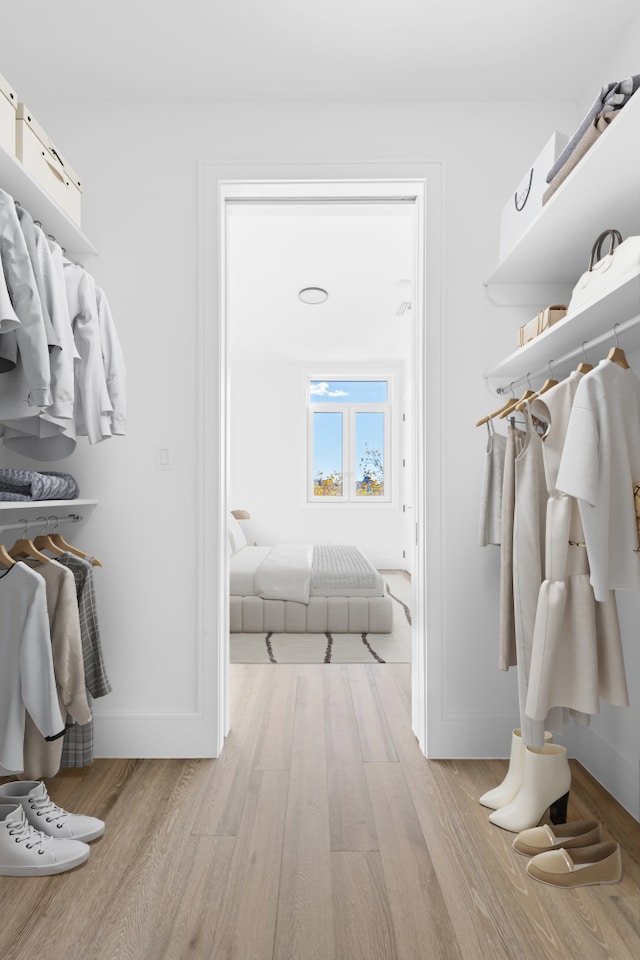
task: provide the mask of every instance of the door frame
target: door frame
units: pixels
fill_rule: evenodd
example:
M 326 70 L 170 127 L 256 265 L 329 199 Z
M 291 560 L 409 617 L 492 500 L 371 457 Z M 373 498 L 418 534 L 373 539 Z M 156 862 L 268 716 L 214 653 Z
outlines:
M 199 639 L 198 678 L 200 713 L 209 732 L 212 756 L 219 756 L 229 727 L 229 661 L 228 556 L 226 544 L 226 523 L 229 495 L 229 382 L 227 289 L 225 271 L 225 203 L 230 194 L 257 196 L 267 183 L 270 190 L 287 196 L 287 185 L 326 185 L 327 197 L 348 185 L 354 197 L 366 195 L 366 182 L 384 182 L 391 196 L 400 196 L 420 183 L 423 208 L 415 255 L 422 268 L 416 272 L 414 335 L 413 406 L 414 471 L 416 546 L 412 582 L 412 727 L 423 754 L 430 756 L 429 717 L 437 718 L 441 710 L 441 631 L 442 613 L 441 556 L 441 416 L 440 412 L 442 315 L 442 161 L 282 162 L 203 161 L 199 166 L 199 222 L 198 399 L 198 436 L 199 458 L 197 484 L 198 516 L 198 635 Z

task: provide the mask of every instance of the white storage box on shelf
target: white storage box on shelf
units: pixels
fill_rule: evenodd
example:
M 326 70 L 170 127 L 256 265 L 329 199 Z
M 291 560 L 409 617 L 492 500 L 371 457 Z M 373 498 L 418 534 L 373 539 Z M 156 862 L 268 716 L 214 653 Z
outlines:
M 504 207 L 501 215 L 500 248 L 499 255 L 501 262 L 511 250 L 531 223 L 542 209 L 542 197 L 547 187 L 546 176 L 570 138 L 567 135 L 555 131 L 543 148 Z
M 82 188 L 80 180 L 45 132 L 35 120 L 25 104 L 19 102 L 17 110 L 16 131 L 16 155 L 25 168 L 67 215 L 77 224 L 81 224 L 81 210 Z
M 17 95 L 13 89 L 0 73 L 0 144 L 9 153 L 14 157 L 16 152 L 16 127 Z

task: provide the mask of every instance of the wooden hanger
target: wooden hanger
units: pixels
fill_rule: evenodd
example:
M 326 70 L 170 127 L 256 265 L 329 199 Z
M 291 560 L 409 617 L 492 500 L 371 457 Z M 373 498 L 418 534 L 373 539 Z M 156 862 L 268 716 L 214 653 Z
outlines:
M 103 565 L 97 558 L 68 543 L 60 533 L 55 532 L 47 536 L 47 540 L 50 542 L 54 552 L 59 556 L 62 552 L 68 552 L 80 558 L 89 560 L 93 566 L 102 567 Z
M 17 562 L 9 553 L 4 543 L 0 542 L 0 563 L 9 568 L 13 566 Z
M 37 549 L 42 550 L 47 550 L 55 556 L 60 556 L 64 551 L 65 549 L 55 543 L 52 536 L 47 534 L 36 536 L 33 542 Z
M 575 371 L 582 374 L 586 374 L 593 370 L 593 365 L 587 362 L 585 348 L 585 343 L 588 341 L 583 341 L 582 346 L 583 360 L 579 363 Z
M 518 409 L 519 405 L 526 401 L 531 397 L 535 396 L 535 392 L 531 388 L 531 384 L 529 378 L 531 374 L 527 374 L 527 378 L 529 383 L 529 388 L 525 390 L 523 394 L 518 398 L 513 399 L 505 410 L 499 414 L 500 419 L 504 419 L 506 417 L 512 412 Z
M 631 369 L 623 350 L 619 348 L 617 332 L 618 323 L 615 323 L 613 330 L 614 336 L 616 341 L 615 346 L 609 352 L 606 359 L 616 363 L 623 369 Z
M 508 398 L 502 406 L 493 412 L 476 422 L 476 427 L 480 426 L 500 415 L 510 407 L 518 399 L 512 396 Z
M 558 381 L 552 378 L 548 378 L 538 391 L 534 392 L 531 396 L 521 400 L 516 404 L 515 409 L 518 413 L 523 410 L 536 399 L 550 389 L 558 384 Z
M 33 542 L 33 541 L 27 538 L 30 526 L 29 522 L 25 521 L 25 537 L 16 540 L 12 547 L 8 551 L 9 555 L 15 559 L 18 559 L 30 557 L 44 563 L 48 563 L 49 559 L 45 554 L 40 552 Z

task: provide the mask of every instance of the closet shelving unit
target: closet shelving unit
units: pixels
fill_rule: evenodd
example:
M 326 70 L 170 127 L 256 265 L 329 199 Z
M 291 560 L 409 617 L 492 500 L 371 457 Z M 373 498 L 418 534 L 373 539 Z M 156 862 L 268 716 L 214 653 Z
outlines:
M 0 187 L 21 203 L 34 219 L 39 221 L 46 232 L 54 237 L 72 258 L 97 254 L 97 250 L 77 225 L 43 189 L 17 158 L 12 155 L 0 145 Z
M 591 148 L 486 281 L 488 295 L 500 306 L 530 306 L 533 315 L 550 303 L 568 303 L 575 282 L 587 268 L 592 245 L 597 236 L 606 228 L 616 228 L 626 237 L 640 234 L 640 95 L 635 94 L 610 127 Z M 520 386 L 527 376 L 547 377 L 551 362 L 554 375 L 567 373 L 582 357 L 582 344 L 594 354 L 588 357 L 593 364 L 605 354 L 605 346 L 596 357 L 595 346 L 601 344 L 614 345 L 614 325 L 623 349 L 640 348 L 640 269 L 609 294 L 571 314 L 526 345 L 507 356 L 486 373 L 489 386 L 500 393 L 512 384 Z
M 23 205 L 35 220 L 39 221 L 47 233 L 54 237 L 73 259 L 97 254 L 97 250 L 76 224 L 43 189 L 18 160 L 0 145 L 0 187 Z M 67 517 L 82 519 L 96 507 L 98 501 L 90 499 L 62 500 L 8 502 L 0 502 L 0 528 L 11 528 L 23 518 L 37 527 L 37 517 L 54 516 L 61 520 Z

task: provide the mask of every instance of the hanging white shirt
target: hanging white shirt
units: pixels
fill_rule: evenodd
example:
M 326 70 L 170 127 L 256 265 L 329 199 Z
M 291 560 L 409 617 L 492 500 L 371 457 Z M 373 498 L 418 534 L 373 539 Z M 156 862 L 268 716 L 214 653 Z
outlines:
M 640 482 L 640 382 L 631 369 L 624 369 L 614 362 L 605 360 L 583 378 L 577 389 L 570 418 L 557 481 L 557 489 L 578 499 L 590 569 L 590 579 L 597 601 L 606 601 L 611 589 L 640 589 L 640 556 L 633 493 L 633 482 Z
M 126 372 L 123 352 L 121 346 L 107 298 L 102 289 L 97 286 L 95 288 L 104 372 L 108 394 L 113 410 L 110 416 L 111 430 L 114 435 L 124 435 L 126 431 L 127 418 L 126 409 Z
M 92 445 L 111 436 L 109 417 L 113 411 L 106 384 L 101 348 L 99 322 L 94 280 L 84 269 L 75 263 L 65 262 L 64 273 L 68 305 L 75 343 L 80 358 L 76 363 L 75 406 L 76 434 L 87 436 Z

